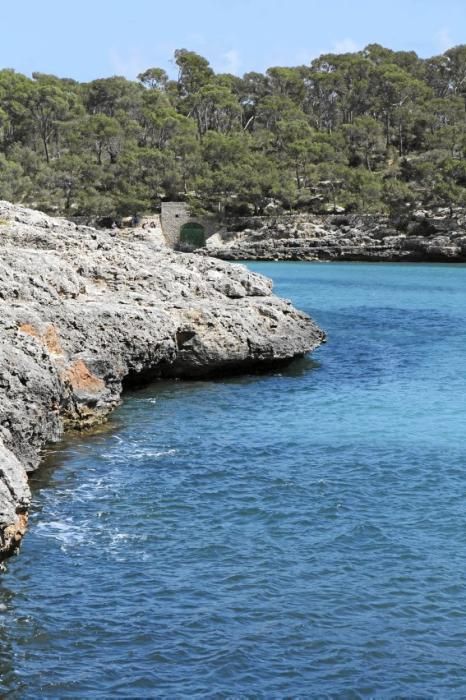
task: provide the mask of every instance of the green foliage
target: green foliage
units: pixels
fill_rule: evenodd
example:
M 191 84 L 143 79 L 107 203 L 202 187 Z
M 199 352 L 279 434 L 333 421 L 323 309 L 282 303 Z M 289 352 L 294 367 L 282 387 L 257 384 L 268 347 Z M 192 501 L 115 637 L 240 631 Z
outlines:
M 151 67 L 139 75 L 137 83 L 118 76 L 83 83 L 35 72 L 31 79 L 10 69 L 0 71 L 0 197 L 71 215 L 118 216 L 157 209 L 163 199 L 187 200 L 193 210 L 223 214 L 292 210 L 388 212 L 401 219 L 416 205 L 462 207 L 466 202 L 466 46 L 459 46 L 431 59 L 421 59 L 413 52 L 393 51 L 373 43 L 358 53 L 322 55 L 308 66 L 269 68 L 265 74 L 250 72 L 241 77 L 215 73 L 205 58 L 184 48 L 175 52 L 178 80 L 170 80 L 163 68 Z
M 394 179 L 387 179 L 384 184 L 382 198 L 392 216 L 401 219 L 407 215 L 415 199 L 414 193 L 411 187 L 405 182 Z
M 24 174 L 20 164 L 7 160 L 4 155 L 0 154 L 0 200 L 19 201 L 27 190 L 28 183 L 26 178 L 23 177 Z

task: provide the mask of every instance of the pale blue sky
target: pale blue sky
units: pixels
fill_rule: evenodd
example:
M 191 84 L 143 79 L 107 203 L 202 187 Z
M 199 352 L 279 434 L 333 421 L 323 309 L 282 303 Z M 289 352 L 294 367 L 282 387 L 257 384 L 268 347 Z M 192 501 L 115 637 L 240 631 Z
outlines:
M 20 2 L 0 0 L 0 12 L 2 28 L 0 44 L 0 67 L 10 67 L 27 74 L 35 70 L 85 80 L 117 74 L 134 78 L 138 72 L 153 66 L 163 67 L 173 73 L 172 57 L 175 48 L 186 48 L 205 55 L 216 70 L 240 74 L 252 70 L 262 71 L 271 66 L 304 64 L 322 52 L 355 50 L 374 42 L 396 49 L 413 49 L 424 57 L 440 53 L 451 46 L 466 42 L 466 0 L 301 0 L 97 0 L 24 0 Z

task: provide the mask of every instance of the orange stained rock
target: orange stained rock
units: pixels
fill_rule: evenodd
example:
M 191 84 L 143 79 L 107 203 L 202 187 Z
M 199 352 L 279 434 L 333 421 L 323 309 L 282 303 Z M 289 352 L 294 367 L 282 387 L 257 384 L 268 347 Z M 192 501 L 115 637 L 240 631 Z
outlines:
M 54 325 L 50 324 L 43 335 L 43 341 L 50 352 L 54 354 L 63 354 L 63 349 L 62 349 L 58 333 Z
M 39 340 L 45 345 L 49 352 L 53 354 L 62 355 L 63 353 L 58 333 L 56 327 L 52 324 L 48 324 L 45 331 L 41 334 L 35 326 L 29 323 L 24 323 L 20 325 L 18 330 Z
M 40 338 L 40 334 L 38 330 L 33 325 L 28 323 L 25 323 L 20 325 L 18 330 L 24 333 L 36 338 Z
M 91 372 L 82 359 L 76 361 L 66 370 L 65 375 L 66 380 L 70 383 L 73 389 L 78 390 L 82 390 L 97 393 L 101 391 L 105 388 L 105 382 Z
M 26 532 L 28 520 L 28 513 L 19 513 L 18 515 L 17 522 L 6 527 L 3 531 L 3 540 L 5 549 L 14 549 L 19 543 Z

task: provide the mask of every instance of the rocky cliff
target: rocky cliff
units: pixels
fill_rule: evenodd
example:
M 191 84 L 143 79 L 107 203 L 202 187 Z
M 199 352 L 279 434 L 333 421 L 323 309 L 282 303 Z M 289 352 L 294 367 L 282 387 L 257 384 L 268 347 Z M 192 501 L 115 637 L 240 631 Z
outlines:
M 466 262 L 466 215 L 461 211 L 450 217 L 447 212 L 420 212 L 414 212 L 410 219 L 397 227 L 385 216 L 341 215 L 303 215 L 245 219 L 228 222 L 226 229 L 208 239 L 206 247 L 202 252 L 219 258 L 231 260 L 322 260 L 359 261 Z
M 107 234 L 0 201 L 0 295 L 2 312 L 0 318 L 0 559 L 15 550 L 26 528 L 30 497 L 26 472 L 38 466 L 43 445 L 60 437 L 65 428 L 85 428 L 100 422 L 118 404 L 124 385 L 163 376 L 190 377 L 248 369 L 255 366 L 280 363 L 313 349 L 323 340 L 323 334 L 308 317 L 273 295 L 271 282 L 238 266 L 187 254 L 178 254 L 163 248 L 150 231 L 132 234 L 131 238 Z

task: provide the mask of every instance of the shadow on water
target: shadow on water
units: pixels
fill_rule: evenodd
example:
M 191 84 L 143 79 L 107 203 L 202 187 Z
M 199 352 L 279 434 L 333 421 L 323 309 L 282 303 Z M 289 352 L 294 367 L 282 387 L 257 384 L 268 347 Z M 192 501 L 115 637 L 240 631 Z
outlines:
M 294 361 L 280 373 L 283 376 L 291 378 L 299 378 L 313 371 L 321 368 L 321 363 L 313 358 L 309 355 L 294 360 Z
M 215 387 L 221 385 L 241 385 L 246 386 L 263 381 L 267 382 L 277 377 L 299 378 L 314 370 L 320 369 L 321 363 L 310 355 L 306 355 L 293 360 L 281 363 L 274 367 L 268 366 L 262 367 L 258 366 L 242 372 L 234 372 L 230 374 L 206 377 L 180 379 L 176 378 L 161 379 L 129 388 L 124 393 L 125 401 L 131 400 L 131 398 L 149 394 L 163 398 L 169 398 L 177 395 L 178 390 L 188 395 L 201 392 L 207 387 Z

